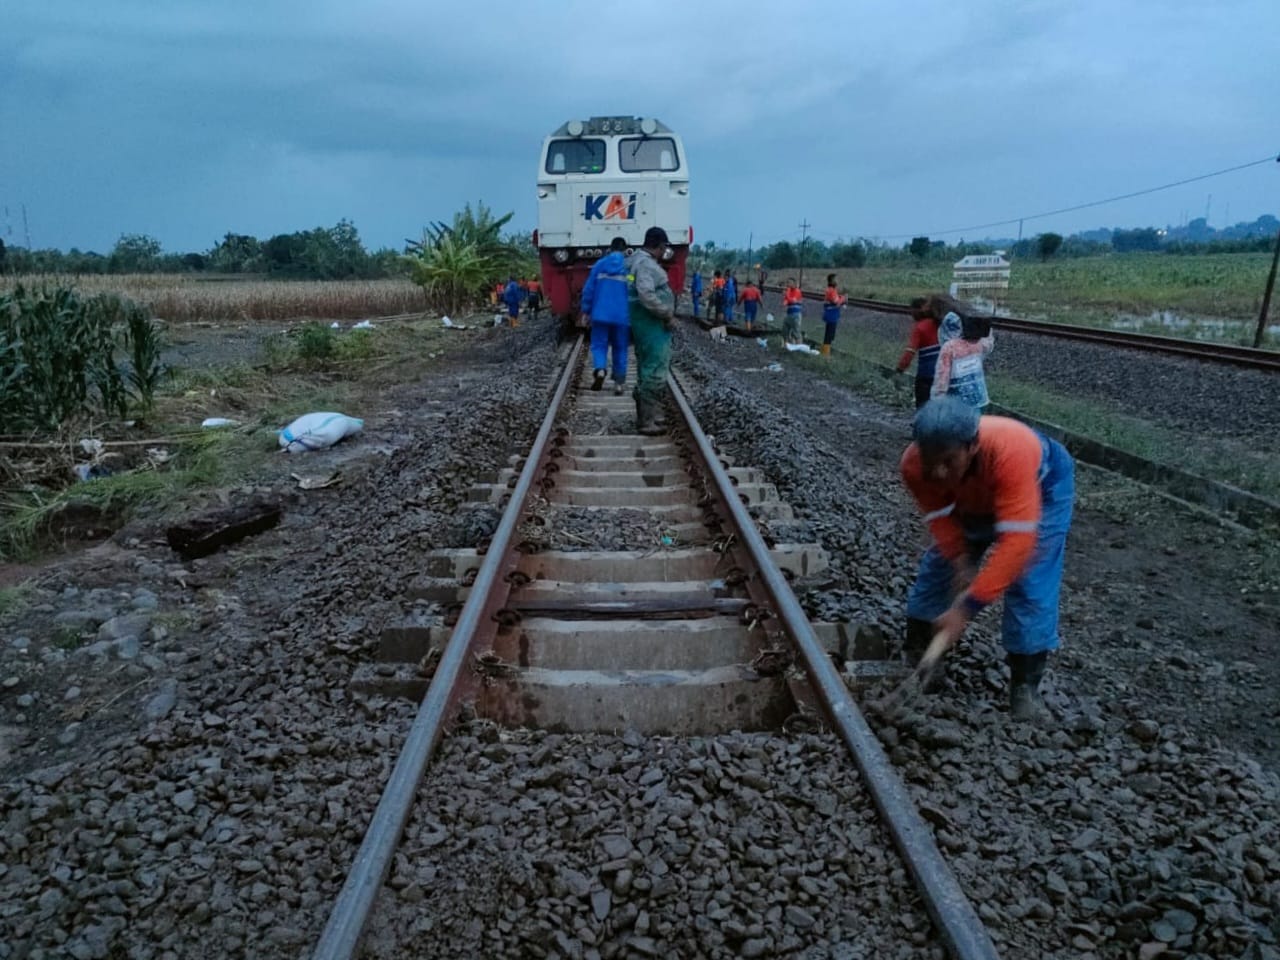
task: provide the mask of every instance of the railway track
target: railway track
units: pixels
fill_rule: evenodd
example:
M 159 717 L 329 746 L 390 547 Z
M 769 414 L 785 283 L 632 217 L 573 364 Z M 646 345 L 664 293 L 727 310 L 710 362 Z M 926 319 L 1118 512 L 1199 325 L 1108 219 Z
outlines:
M 1229 364 L 1259 370 L 1280 371 L 1280 352 L 1227 344 L 1183 339 L 1076 325 L 1000 316 L 993 318 L 993 326 L 1002 330 L 1082 342 L 1089 342 L 1210 362 Z M 911 312 L 908 305 L 870 299 L 849 297 L 847 305 L 877 312 L 907 315 Z M 808 300 L 823 301 L 824 294 L 807 290 L 803 295 Z M 782 287 L 769 285 L 764 288 L 767 292 L 782 293 Z
M 495 533 L 483 550 L 436 551 L 426 557 L 418 596 L 462 600 L 452 627 L 412 623 L 384 633 L 384 664 L 372 665 L 355 687 L 421 697 L 421 705 L 313 956 L 318 960 L 358 956 L 387 899 L 379 899 L 390 871 L 414 855 L 396 852 L 407 825 L 425 807 L 444 805 L 419 791 L 425 771 L 443 736 L 461 721 L 540 729 L 590 738 L 626 730 L 634 754 L 658 742 L 658 755 L 681 756 L 682 745 L 711 743 L 710 763 L 723 788 L 730 754 L 717 738 L 821 719 L 847 749 L 861 779 L 862 817 L 874 806 L 887 853 L 906 872 L 940 941 L 955 958 L 995 958 L 998 952 L 849 692 L 858 678 L 892 675 L 877 637 L 807 621 L 789 581 L 821 571 L 822 551 L 810 545 L 771 543 L 758 531 L 755 517 L 787 520 L 791 508 L 750 468 L 733 466 L 702 430 L 674 377 L 668 436 L 648 438 L 631 433 L 632 398 L 579 388 L 588 376 L 581 339 L 570 350 L 545 416 L 529 452 L 473 494 L 505 505 Z M 619 874 L 648 869 L 647 891 L 674 884 L 666 872 L 695 869 L 689 825 L 714 806 L 722 819 L 725 808 L 696 784 L 667 820 L 663 799 L 667 774 L 647 771 L 604 803 L 649 812 L 687 831 L 671 849 L 691 859 L 682 867 L 644 860 L 653 855 L 651 836 L 633 847 L 625 829 L 606 816 L 603 848 L 625 856 L 598 867 L 598 877 L 570 871 L 583 902 L 590 900 L 597 926 L 576 931 L 588 943 L 600 946 L 582 956 L 647 956 L 673 949 L 648 931 L 648 914 L 628 905 L 614 918 Z M 641 550 L 554 549 L 557 511 L 642 511 L 654 522 L 658 538 Z M 787 920 L 805 928 L 814 918 L 798 905 L 775 899 L 773 907 L 748 925 L 724 922 L 744 954 L 772 943 L 763 921 L 780 925 L 784 904 Z M 782 850 L 764 880 L 805 874 L 802 852 Z M 766 767 L 749 776 L 746 810 L 773 802 Z M 549 946 L 536 955 L 576 956 L 564 933 L 543 919 Z M 499 773 L 490 791 L 499 805 L 515 775 Z M 705 768 L 704 760 L 676 762 L 674 773 Z M 858 930 L 842 933 L 848 951 L 858 942 Z

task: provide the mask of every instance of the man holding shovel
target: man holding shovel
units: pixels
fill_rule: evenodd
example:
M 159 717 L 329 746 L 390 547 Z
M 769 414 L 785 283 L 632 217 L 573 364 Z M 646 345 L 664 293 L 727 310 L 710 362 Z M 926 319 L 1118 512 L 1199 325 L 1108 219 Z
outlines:
M 1074 463 L 1064 447 L 1014 419 L 979 415 L 974 407 L 952 395 L 933 399 L 921 407 L 914 420 L 914 440 L 901 460 L 902 479 L 923 511 L 934 541 L 925 553 L 908 599 L 905 650 L 909 659 L 918 660 L 934 640 L 945 650 L 954 645 L 977 612 L 1004 596 L 1002 639 L 1010 669 L 1010 709 L 1014 718 L 1030 719 L 1044 706 L 1038 689 L 1049 653 L 1059 646 L 1058 609 L 1066 536 L 1070 526 L 1074 493 Z

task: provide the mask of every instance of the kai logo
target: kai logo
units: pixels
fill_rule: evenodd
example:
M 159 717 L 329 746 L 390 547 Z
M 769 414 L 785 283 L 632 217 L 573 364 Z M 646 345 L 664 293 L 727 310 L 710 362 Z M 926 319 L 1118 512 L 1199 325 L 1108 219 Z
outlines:
M 635 220 L 636 193 L 626 194 L 597 195 L 585 194 L 584 218 L 588 221 L 613 219 L 624 220 Z

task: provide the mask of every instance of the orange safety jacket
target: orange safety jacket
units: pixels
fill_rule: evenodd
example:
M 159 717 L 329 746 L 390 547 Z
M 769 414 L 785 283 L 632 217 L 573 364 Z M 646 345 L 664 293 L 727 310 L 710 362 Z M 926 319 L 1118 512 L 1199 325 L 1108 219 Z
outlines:
M 785 289 L 783 296 L 783 302 L 784 306 L 788 306 L 802 303 L 803 295 L 799 287 L 794 286 L 790 286 Z
M 967 555 L 966 531 L 972 537 L 994 536 L 994 544 L 966 594 L 979 604 L 988 605 L 1000 597 L 1026 570 L 1033 558 L 1042 511 L 1040 473 L 1043 450 L 1041 439 L 1030 427 L 1008 417 L 984 416 L 979 420 L 978 450 L 967 474 L 957 482 L 947 484 L 925 475 L 920 450 L 913 442 L 901 458 L 901 472 L 904 482 L 923 511 L 931 533 L 940 551 L 953 563 Z
M 739 297 L 739 302 L 745 301 L 750 302 L 759 301 L 761 298 L 761 294 L 758 288 L 752 284 L 748 284 Z

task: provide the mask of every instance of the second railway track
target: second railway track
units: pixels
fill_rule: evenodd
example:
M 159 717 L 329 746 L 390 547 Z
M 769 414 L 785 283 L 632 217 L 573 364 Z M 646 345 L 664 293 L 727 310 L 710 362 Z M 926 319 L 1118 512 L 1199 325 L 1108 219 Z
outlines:
M 848 682 L 889 671 L 882 643 L 847 628 L 809 624 L 787 581 L 818 571 L 824 558 L 816 546 L 768 544 L 752 518 L 785 518 L 790 511 L 753 469 L 733 466 L 715 451 L 673 378 L 668 436 L 634 435 L 632 399 L 587 389 L 580 341 L 571 349 L 535 442 L 507 474 L 474 492 L 505 503 L 501 521 L 485 551 L 444 551 L 424 558 L 423 595 L 463 597 L 454 625 L 410 625 L 387 633 L 385 663 L 356 680 L 364 688 L 424 698 L 314 957 L 413 955 L 591 957 L 801 955 L 843 957 L 915 956 L 996 957 L 995 946 L 934 843 L 933 836 L 849 694 Z M 639 510 L 647 520 L 632 537 L 605 535 L 611 549 L 597 549 L 591 535 L 555 536 L 560 516 L 588 513 L 598 531 Z M 455 732 L 424 782 L 431 756 L 447 731 Z M 815 720 L 832 734 L 807 732 Z
M 1001 316 L 992 317 L 993 326 L 999 330 L 1105 345 L 1272 372 L 1280 371 L 1280 352 L 1225 343 L 1184 339 L 1102 328 Z M 905 304 L 862 298 L 848 297 L 847 306 L 882 313 L 909 315 L 911 309 Z M 804 291 L 805 299 L 821 301 L 825 295 L 815 291 Z M 771 285 L 764 288 L 768 293 L 781 293 L 782 287 Z

